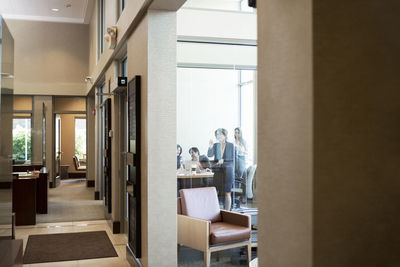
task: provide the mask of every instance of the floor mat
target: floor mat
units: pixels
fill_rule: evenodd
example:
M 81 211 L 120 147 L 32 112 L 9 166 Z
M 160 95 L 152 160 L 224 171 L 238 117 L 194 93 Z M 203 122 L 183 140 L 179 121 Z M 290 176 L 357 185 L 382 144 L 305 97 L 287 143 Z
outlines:
M 104 231 L 97 231 L 93 232 L 64 233 L 60 234 L 30 235 L 28 239 L 24 255 L 24 264 L 41 263 L 47 262 L 68 261 L 88 259 L 110 257 L 118 257 L 118 256 L 106 232 Z

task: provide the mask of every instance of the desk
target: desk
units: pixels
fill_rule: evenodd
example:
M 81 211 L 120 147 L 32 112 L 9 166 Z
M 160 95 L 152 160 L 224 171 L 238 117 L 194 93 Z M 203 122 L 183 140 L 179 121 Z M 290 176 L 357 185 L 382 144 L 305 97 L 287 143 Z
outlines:
M 48 177 L 47 173 L 39 173 L 13 172 L 12 174 L 19 177 L 17 179 L 13 179 L 13 183 L 16 187 L 13 187 L 13 209 L 16 213 L 17 220 L 16 225 L 35 224 L 36 220 L 32 218 L 33 214 L 36 216 L 36 213 L 43 214 L 47 214 L 48 210 Z M 27 217 L 21 217 L 23 212 L 27 212 Z
M 18 179 L 25 178 L 39 178 L 39 173 L 35 173 L 29 172 L 31 173 L 23 172 L 12 172 L 12 175 L 17 175 L 18 177 Z
M 190 179 L 190 187 L 192 187 L 192 179 L 195 178 L 195 179 L 200 178 L 212 178 L 214 177 L 214 173 L 210 172 L 192 173 L 192 172 L 181 171 L 183 172 L 177 172 L 177 179 Z

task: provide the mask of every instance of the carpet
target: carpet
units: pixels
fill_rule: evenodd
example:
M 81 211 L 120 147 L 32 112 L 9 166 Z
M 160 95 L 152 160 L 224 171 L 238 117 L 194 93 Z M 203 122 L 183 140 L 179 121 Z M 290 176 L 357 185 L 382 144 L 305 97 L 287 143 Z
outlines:
M 109 257 L 119 257 L 105 231 L 95 231 L 93 232 L 63 233 L 59 234 L 33 235 L 29 235 L 24 255 L 23 263 L 26 264 L 63 261 L 68 261 Z

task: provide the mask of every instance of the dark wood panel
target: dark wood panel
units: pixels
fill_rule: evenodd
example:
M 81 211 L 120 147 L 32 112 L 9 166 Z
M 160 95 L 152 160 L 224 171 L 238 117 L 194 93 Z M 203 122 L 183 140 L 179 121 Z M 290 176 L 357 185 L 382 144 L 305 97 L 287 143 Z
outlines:
M 16 224 L 17 226 L 22 225 L 36 225 L 36 178 L 29 179 L 28 177 L 23 179 L 13 179 L 13 195 L 12 208 L 15 213 Z
M 100 192 L 99 191 L 95 191 L 94 194 L 94 199 L 96 200 L 100 200 Z
M 86 178 L 86 172 L 71 172 L 69 173 L 68 174 L 68 178 Z
M 37 189 L 37 205 L 36 209 L 37 213 L 42 214 L 47 214 L 48 212 L 48 174 L 46 173 L 39 173 L 39 179 L 38 177 L 36 181 Z
M 141 258 L 141 167 L 141 90 L 141 80 L 140 76 L 135 76 L 135 78 L 130 81 L 128 85 L 128 125 L 129 135 L 128 144 L 127 163 L 129 167 L 127 187 L 131 188 L 128 195 L 129 196 L 128 205 L 129 224 L 128 245 L 135 258 Z
M 24 172 L 31 171 L 35 170 L 38 171 L 44 166 L 42 165 L 13 165 L 13 172 Z
M 107 99 L 104 106 L 105 110 L 105 124 L 104 138 L 105 142 L 104 147 L 104 171 L 105 193 L 105 204 L 107 207 L 108 213 L 112 213 L 112 190 L 111 173 L 112 175 L 111 162 L 112 149 L 111 138 L 109 132 L 112 126 L 111 115 L 111 99 Z

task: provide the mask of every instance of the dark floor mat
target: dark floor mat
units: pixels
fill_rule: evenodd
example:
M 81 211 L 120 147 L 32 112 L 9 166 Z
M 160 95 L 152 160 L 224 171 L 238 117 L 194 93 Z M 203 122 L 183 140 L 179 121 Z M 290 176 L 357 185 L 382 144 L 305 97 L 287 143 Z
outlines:
M 96 231 L 92 232 L 66 233 L 57 234 L 35 235 L 30 235 L 28 239 L 24 255 L 24 264 L 42 263 L 47 262 L 68 261 L 88 259 L 110 257 L 118 257 L 113 245 L 105 231 Z

